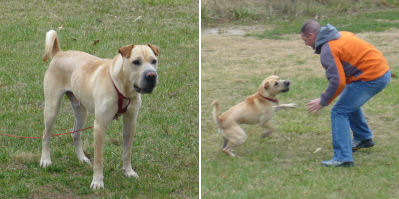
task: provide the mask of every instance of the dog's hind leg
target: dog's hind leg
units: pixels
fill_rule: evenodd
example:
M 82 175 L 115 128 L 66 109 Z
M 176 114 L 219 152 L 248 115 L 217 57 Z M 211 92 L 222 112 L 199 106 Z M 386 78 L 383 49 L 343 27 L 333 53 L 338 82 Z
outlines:
M 229 140 L 225 137 L 223 137 L 223 142 L 222 151 L 226 153 L 226 154 L 230 156 L 235 157 L 235 155 L 236 154 L 232 153 L 231 149 L 232 147 L 230 145 L 231 145 L 230 143 L 229 148 L 228 146 Z M 220 129 L 219 127 L 219 132 L 224 132 Z
M 222 149 L 223 149 L 227 146 L 228 140 L 227 138 L 223 137 L 224 141 Z
M 42 145 L 42 152 L 41 156 L 40 165 L 42 167 L 46 167 L 50 165 L 51 165 L 50 148 L 50 142 L 51 134 L 56 117 L 59 111 L 60 105 L 61 100 L 64 93 L 63 91 L 50 89 L 46 89 L 46 84 L 45 87 L 45 97 L 44 118 L 45 128 L 43 132 Z
M 244 130 L 237 124 L 225 129 L 223 129 L 223 132 L 226 137 L 225 139 L 224 137 L 224 146 L 222 150 L 224 152 L 228 155 L 234 157 L 235 157 L 235 155 L 232 151 L 233 146 L 234 147 L 237 147 L 243 144 L 247 138 L 247 136 Z
M 235 157 L 235 155 L 232 151 L 232 144 L 229 144 L 229 140 L 226 138 L 224 138 L 224 142 L 223 144 L 222 151 L 226 153 L 228 155 L 232 157 Z
M 71 103 L 71 105 L 73 109 L 75 118 L 73 131 L 76 131 L 83 128 L 86 122 L 87 116 L 87 112 L 86 108 L 82 105 L 80 103 L 76 98 L 72 92 L 67 92 L 66 94 L 68 97 Z M 90 160 L 86 157 L 83 151 L 81 139 L 81 132 L 76 132 L 72 134 L 72 135 L 74 142 L 78 159 L 82 162 L 89 163 L 90 165 Z

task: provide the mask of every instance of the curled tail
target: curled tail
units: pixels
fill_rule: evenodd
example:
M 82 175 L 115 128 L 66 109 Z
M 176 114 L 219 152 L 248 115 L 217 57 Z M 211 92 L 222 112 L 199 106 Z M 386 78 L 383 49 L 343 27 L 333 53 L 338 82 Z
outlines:
M 220 111 L 219 107 L 219 103 L 216 99 L 215 101 L 213 101 L 211 105 L 213 106 L 213 110 L 212 112 L 214 121 L 216 121 L 214 122 L 220 126 L 219 119 L 219 109 Z
M 43 59 L 44 62 L 47 61 L 48 58 L 50 58 L 54 57 L 56 53 L 57 53 L 62 50 L 61 49 L 59 43 L 58 37 L 56 31 L 52 30 L 51 30 L 46 33 L 45 48 L 45 53 Z

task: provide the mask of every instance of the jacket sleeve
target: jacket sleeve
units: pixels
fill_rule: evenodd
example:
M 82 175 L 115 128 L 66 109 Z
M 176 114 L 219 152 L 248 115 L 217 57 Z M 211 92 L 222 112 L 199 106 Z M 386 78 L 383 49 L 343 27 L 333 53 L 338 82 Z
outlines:
M 326 76 L 329 82 L 327 89 L 322 93 L 320 99 L 321 97 L 320 105 L 322 106 L 326 106 L 328 105 L 342 92 L 346 85 L 346 80 L 344 70 L 341 62 L 338 57 L 331 49 L 329 43 L 327 43 L 322 46 L 320 57 L 322 66 L 325 68 L 326 72 Z

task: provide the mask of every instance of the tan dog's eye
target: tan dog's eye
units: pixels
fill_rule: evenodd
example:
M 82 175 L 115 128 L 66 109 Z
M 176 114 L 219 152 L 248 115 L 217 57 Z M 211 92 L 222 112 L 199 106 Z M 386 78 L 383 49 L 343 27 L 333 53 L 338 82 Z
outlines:
M 277 82 L 276 81 L 274 85 L 276 86 L 280 83 Z
M 137 66 L 141 65 L 141 61 L 139 60 L 134 60 L 132 63 Z
M 155 65 L 157 62 L 157 60 L 153 59 L 155 60 L 152 60 L 151 64 Z

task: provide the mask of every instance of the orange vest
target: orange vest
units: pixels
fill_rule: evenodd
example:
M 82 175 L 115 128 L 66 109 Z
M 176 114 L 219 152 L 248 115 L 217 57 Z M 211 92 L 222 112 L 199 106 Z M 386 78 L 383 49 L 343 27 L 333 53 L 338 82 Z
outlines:
M 329 87 L 322 95 L 322 105 L 327 105 L 333 101 L 343 90 L 347 84 L 356 81 L 372 81 L 382 76 L 390 69 L 386 60 L 382 53 L 373 46 L 365 41 L 355 36 L 355 34 L 350 32 L 342 31 L 340 33 L 341 37 L 337 39 L 329 41 L 322 46 L 321 53 L 321 61 L 323 66 L 326 70 L 326 75 L 330 82 Z

